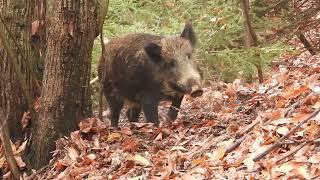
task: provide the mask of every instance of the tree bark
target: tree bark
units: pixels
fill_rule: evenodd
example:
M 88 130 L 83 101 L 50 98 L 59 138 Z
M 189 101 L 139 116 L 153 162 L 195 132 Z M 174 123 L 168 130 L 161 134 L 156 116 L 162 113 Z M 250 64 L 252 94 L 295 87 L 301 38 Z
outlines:
M 297 36 L 298 36 L 299 39 L 304 46 L 310 53 L 312 55 L 313 55 L 317 54 L 317 50 L 315 49 L 304 35 L 302 32 L 299 32 Z
M 244 46 L 245 48 L 249 48 L 253 46 L 255 47 L 259 44 L 258 43 L 257 37 L 251 22 L 249 10 L 250 10 L 249 5 L 249 0 L 240 0 L 240 5 L 243 12 L 244 20 L 244 40 L 243 38 Z M 259 83 L 263 83 L 264 79 L 263 77 L 263 73 L 261 65 L 261 63 L 258 59 L 258 61 L 254 62 L 254 64 L 257 69 L 258 73 Z
M 0 84 L 0 108 L 4 110 L 4 116 L 7 117 L 10 134 L 10 136 L 13 140 L 22 139 L 22 127 L 20 121 L 24 112 L 28 110 L 28 105 L 27 98 L 31 99 L 38 94 L 37 93 L 38 87 L 34 85 L 35 81 L 33 71 L 31 68 L 29 59 L 31 55 L 30 46 L 28 41 L 29 33 L 30 7 L 30 3 L 26 1 L 7 0 L 0 3 L 0 12 L 1 33 L 3 33 L 6 38 L 5 40 L 13 55 L 14 55 L 14 59 L 10 59 L 2 41 L 0 41 Z M 27 94 L 31 95 L 32 97 L 27 97 L 23 91 L 21 82 L 26 85 Z M 12 65 L 16 63 L 16 67 Z M 4 108 L 9 107 L 11 108 Z
M 90 89 L 89 84 L 90 80 L 91 54 L 94 38 L 99 34 L 102 23 L 99 19 L 101 9 L 99 9 L 99 1 L 73 0 L 47 0 L 46 5 L 46 15 L 45 19 L 46 27 L 46 37 L 45 66 L 38 118 L 33 124 L 33 138 L 31 146 L 31 153 L 29 154 L 33 167 L 37 169 L 46 164 L 50 159 L 50 152 L 55 148 L 55 141 L 77 127 L 78 121 L 91 115 Z

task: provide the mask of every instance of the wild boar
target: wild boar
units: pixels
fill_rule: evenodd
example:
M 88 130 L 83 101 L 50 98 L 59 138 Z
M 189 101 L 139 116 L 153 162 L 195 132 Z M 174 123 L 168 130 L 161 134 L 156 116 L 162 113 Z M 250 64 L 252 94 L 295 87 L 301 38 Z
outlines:
M 171 106 L 168 112 L 168 116 L 172 121 L 176 119 L 183 98 L 185 94 L 189 94 L 194 97 L 201 96 L 203 92 L 201 88 L 202 76 L 197 64 L 193 59 L 192 55 L 196 44 L 196 37 L 191 23 L 186 23 L 183 31 L 180 36 L 169 37 L 140 33 L 125 35 L 126 36 L 111 39 L 105 46 L 105 52 L 100 58 L 98 72 L 101 83 L 103 83 L 104 93 L 110 108 L 110 116 L 112 126 L 117 127 L 121 110 L 125 102 L 129 107 L 126 113 L 129 121 L 134 122 L 138 120 L 142 108 L 147 122 L 158 124 L 158 106 L 160 101 L 166 100 L 172 102 Z

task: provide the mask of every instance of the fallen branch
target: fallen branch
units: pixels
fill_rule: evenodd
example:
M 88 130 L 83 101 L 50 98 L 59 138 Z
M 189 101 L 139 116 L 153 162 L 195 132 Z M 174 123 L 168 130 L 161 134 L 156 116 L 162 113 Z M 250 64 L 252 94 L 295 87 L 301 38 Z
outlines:
M 228 136 L 224 135 L 218 136 L 220 137 L 214 138 L 214 136 L 212 135 L 210 136 L 205 140 L 204 145 L 205 146 L 203 146 L 199 149 L 194 152 L 189 153 L 188 158 L 189 159 L 191 160 L 192 159 L 196 156 L 201 155 L 208 149 L 214 146 L 218 143 L 228 138 Z
M 231 152 L 239 146 L 249 135 L 247 133 L 247 135 L 240 137 L 242 138 L 237 139 L 235 143 L 228 147 L 225 152 L 226 154 Z
M 306 99 L 307 99 L 315 93 L 312 92 L 308 94 L 305 98 L 301 99 L 293 104 L 292 103 L 291 107 L 286 110 L 284 114 L 286 116 L 284 117 L 288 117 L 292 116 L 292 115 L 296 108 L 300 106 L 305 100 Z
M 242 130 L 238 132 L 237 131 L 236 138 L 237 138 L 241 137 L 246 134 L 250 131 L 260 122 L 260 118 L 257 118 L 257 119 L 245 128 Z
M 231 152 L 239 146 L 249 135 L 247 133 L 251 131 L 261 120 L 257 118 L 257 119 L 245 128 L 242 130 L 238 132 L 237 133 L 235 137 L 237 138 L 234 144 L 233 144 L 226 149 L 226 154 Z
M 255 162 L 260 160 L 261 159 L 269 153 L 274 149 L 280 146 L 282 141 L 296 131 L 300 126 L 308 121 L 315 116 L 320 112 L 320 108 L 319 108 L 315 110 L 309 117 L 302 121 L 288 132 L 287 134 L 283 136 L 274 144 L 266 150 L 260 154 L 255 157 L 254 157 L 253 161 L 255 161 Z
M 0 134 L 4 152 L 6 160 L 9 166 L 9 168 L 13 177 L 13 179 L 18 180 L 20 179 L 20 171 L 16 161 L 14 157 L 12 149 L 9 135 L 9 131 L 7 123 L 7 118 L 3 119 L 4 117 L 2 112 L 0 112 L 2 114 L 0 115 L 1 121 L 1 125 Z
M 290 156 L 294 154 L 303 147 L 309 143 L 305 142 L 296 147 L 292 150 L 286 153 L 281 157 L 274 162 L 277 163 Z
M 308 140 L 294 140 L 286 141 L 279 143 L 282 145 L 288 145 L 297 144 L 306 143 L 304 142 L 309 143 L 316 144 L 320 143 L 320 138 L 316 138 L 318 139 Z

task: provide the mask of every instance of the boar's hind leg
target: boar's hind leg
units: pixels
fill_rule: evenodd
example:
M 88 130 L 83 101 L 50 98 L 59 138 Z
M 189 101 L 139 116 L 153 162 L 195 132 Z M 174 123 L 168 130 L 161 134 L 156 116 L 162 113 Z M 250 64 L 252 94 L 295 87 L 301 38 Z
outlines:
M 138 121 L 141 110 L 141 106 L 137 106 L 139 107 L 131 107 L 127 110 L 126 114 L 129 121 L 132 122 L 136 122 Z
M 123 101 L 120 97 L 114 96 L 108 96 L 107 99 L 110 108 L 111 114 L 111 125 L 114 127 L 118 127 L 119 118 L 121 109 L 122 109 L 123 105 Z
M 142 105 L 143 111 L 146 118 L 147 122 L 151 122 L 156 124 L 157 125 L 159 124 L 158 113 L 158 108 L 159 100 L 157 98 L 150 96 L 145 96 L 144 101 L 143 99 Z
M 172 122 L 173 121 L 177 118 L 178 113 L 183 97 L 184 96 L 177 96 L 172 99 L 172 103 L 168 112 L 168 116 Z

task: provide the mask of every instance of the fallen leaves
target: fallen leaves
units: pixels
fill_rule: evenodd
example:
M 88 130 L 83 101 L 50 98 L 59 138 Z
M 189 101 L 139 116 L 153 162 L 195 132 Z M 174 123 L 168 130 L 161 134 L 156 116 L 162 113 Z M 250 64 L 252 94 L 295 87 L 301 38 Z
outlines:
M 314 111 L 320 108 L 320 96 L 318 92 L 320 71 L 304 69 L 310 67 L 320 69 L 319 61 L 320 57 L 306 59 L 300 58 L 300 63 L 294 62 L 294 58 L 286 60 L 282 66 L 273 68 L 273 71 L 264 84 L 244 84 L 239 80 L 229 84 L 218 82 L 212 87 L 206 87 L 203 96 L 193 99 L 189 97 L 185 98 L 176 121 L 172 123 L 164 123 L 159 127 L 155 127 L 147 123 L 142 122 L 121 124 L 121 129 L 115 130 L 108 123 L 95 118 L 89 118 L 82 121 L 79 125 L 79 130 L 71 133 L 69 137 L 63 138 L 57 141 L 57 149 L 54 155 L 55 161 L 51 168 L 36 176 L 40 179 L 44 177 L 50 178 L 101 179 L 182 179 L 188 180 L 199 179 L 288 179 L 292 178 L 311 179 L 320 176 L 320 159 L 320 114 L 314 114 Z M 25 166 L 20 157 L 21 152 L 25 149 L 27 142 L 25 141 L 18 147 L 12 145 L 19 167 Z M 159 108 L 159 116 L 164 120 L 170 103 L 164 103 Z M 5 159 L 0 158 L 0 167 L 6 167 Z M 301 67 L 301 63 L 310 65 Z M 125 118 L 120 119 L 126 123 Z

